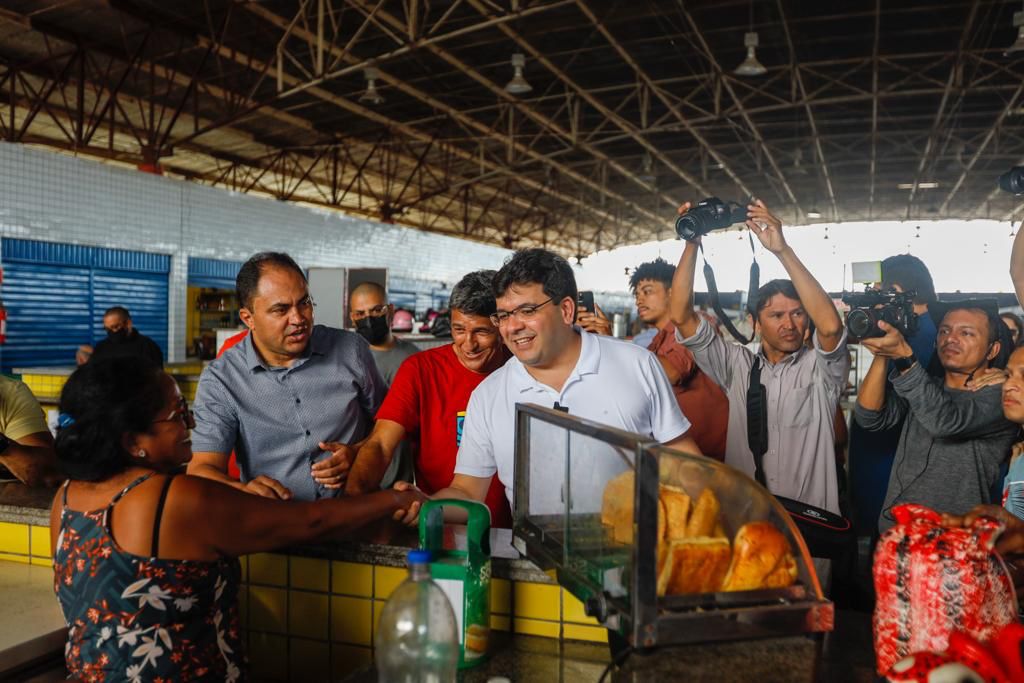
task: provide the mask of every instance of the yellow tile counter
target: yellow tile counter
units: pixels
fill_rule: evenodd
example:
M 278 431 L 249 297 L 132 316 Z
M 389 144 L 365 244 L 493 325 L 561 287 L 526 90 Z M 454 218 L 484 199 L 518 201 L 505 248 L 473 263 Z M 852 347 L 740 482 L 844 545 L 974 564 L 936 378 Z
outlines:
M 25 383 L 42 405 L 55 405 L 66 380 L 75 369 L 72 365 L 47 368 L 15 368 L 14 373 L 20 376 L 21 381 Z M 180 390 L 187 400 L 193 401 L 199 377 L 205 364 L 201 362 L 189 362 L 169 364 L 165 365 L 165 370 L 175 378 L 179 385 Z
M 262 679 L 302 681 L 339 679 L 371 662 L 375 628 L 386 599 L 406 576 L 405 554 L 415 543 L 415 535 L 405 530 L 387 545 L 349 541 L 305 546 L 276 553 L 257 554 L 242 558 L 243 584 L 239 598 L 252 672 Z M 606 642 L 606 631 L 584 613 L 581 603 L 512 549 L 510 530 L 492 530 L 492 629 L 553 639 Z M 0 484 L 0 559 L 50 566 L 48 511 L 53 492 L 28 489 L 20 484 Z

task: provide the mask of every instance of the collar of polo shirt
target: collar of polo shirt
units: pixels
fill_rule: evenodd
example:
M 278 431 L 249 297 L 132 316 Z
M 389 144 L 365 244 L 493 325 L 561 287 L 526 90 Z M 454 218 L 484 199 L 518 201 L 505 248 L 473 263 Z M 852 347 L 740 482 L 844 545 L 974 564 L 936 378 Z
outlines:
M 590 374 L 596 374 L 599 370 L 601 357 L 599 344 L 595 335 L 585 332 L 578 326 L 574 325 L 574 329 L 581 335 L 581 345 L 580 356 L 574 369 L 568 378 Z M 532 390 L 542 391 L 540 384 L 513 355 L 512 361 L 518 364 L 517 371 L 525 381 L 519 388 L 520 393 Z M 569 379 L 565 384 L 568 385 Z
M 288 368 L 278 368 L 274 366 L 268 366 L 259 355 L 254 344 L 251 331 L 240 343 L 244 350 L 247 367 L 253 371 L 262 369 L 271 371 L 276 370 L 293 369 L 302 363 Z M 303 361 L 313 355 L 324 356 L 327 352 L 323 336 L 316 333 L 318 326 L 314 325 L 311 330 L 309 343 L 299 361 Z

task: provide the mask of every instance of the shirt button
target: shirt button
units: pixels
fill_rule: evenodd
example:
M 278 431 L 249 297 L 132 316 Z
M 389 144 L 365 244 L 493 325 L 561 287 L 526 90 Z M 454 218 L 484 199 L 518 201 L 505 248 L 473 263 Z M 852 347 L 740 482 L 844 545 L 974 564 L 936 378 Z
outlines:
M 310 431 L 308 430 L 306 430 L 305 433 L 306 436 L 310 436 Z
M 300 402 L 302 401 L 298 398 L 295 399 L 296 404 L 302 403 Z

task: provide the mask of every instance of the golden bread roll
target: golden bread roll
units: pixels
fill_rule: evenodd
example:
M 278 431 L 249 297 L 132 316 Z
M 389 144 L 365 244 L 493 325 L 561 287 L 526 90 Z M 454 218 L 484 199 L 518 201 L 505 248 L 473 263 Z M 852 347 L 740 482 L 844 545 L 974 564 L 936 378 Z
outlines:
M 700 495 L 686 525 L 685 537 L 689 538 L 710 536 L 717 522 L 720 509 L 720 503 L 711 488 L 707 487 Z
M 715 526 L 713 531 L 711 535 L 712 537 L 727 538 L 727 535 L 723 527 L 719 521 Z
M 665 533 L 663 537 L 670 541 L 686 538 L 686 528 L 690 513 L 690 497 L 680 488 L 663 485 L 659 487 L 659 498 L 665 506 Z
M 732 560 L 727 574 L 722 586 L 722 591 L 733 591 L 752 590 L 768 587 L 766 583 L 771 575 L 772 587 L 781 587 L 792 584 L 796 577 L 796 565 L 787 539 L 771 522 L 762 521 L 749 523 L 740 528 L 734 539 Z
M 723 538 L 702 537 L 670 542 L 665 560 L 658 577 L 657 595 L 669 595 L 714 592 L 718 590 L 728 569 L 730 563 L 731 551 L 728 540 Z
M 798 574 L 798 569 L 795 559 L 791 554 L 787 554 L 779 565 L 769 574 L 765 578 L 763 585 L 764 588 L 783 588 L 792 585 L 796 582 Z

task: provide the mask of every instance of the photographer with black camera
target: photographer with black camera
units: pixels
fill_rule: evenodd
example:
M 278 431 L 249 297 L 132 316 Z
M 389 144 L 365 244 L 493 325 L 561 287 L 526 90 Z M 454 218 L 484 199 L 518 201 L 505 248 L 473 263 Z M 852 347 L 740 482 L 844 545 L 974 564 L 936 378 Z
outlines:
M 855 410 L 855 421 L 868 430 L 886 429 L 903 421 L 903 425 L 878 524 L 883 532 L 894 524 L 890 511 L 894 505 L 910 502 L 961 515 L 977 504 L 987 503 L 1018 429 L 1003 417 L 1000 387 L 989 385 L 973 391 L 970 383 L 1000 356 L 1000 323 L 995 302 L 977 300 L 957 303 L 931 303 L 932 312 L 943 311 L 936 338 L 936 352 L 943 369 L 942 379 L 931 377 L 915 355 L 915 350 L 898 328 L 881 320 L 877 325 L 884 335 L 861 341 L 875 356 L 860 389 Z M 887 377 L 892 387 L 887 391 Z
M 909 254 L 898 254 L 885 259 L 880 263 L 881 278 L 880 289 L 844 297 L 844 301 L 853 307 L 846 319 L 851 337 L 862 338 L 885 335 L 874 323 L 877 316 L 892 324 L 903 320 L 904 336 L 922 367 L 934 376 L 943 377 L 941 365 L 933 359 L 937 326 L 940 321 L 930 314 L 929 307 L 937 301 L 934 285 L 929 269 L 919 258 Z M 902 428 L 901 422 L 884 429 L 869 431 L 853 420 L 850 425 L 849 472 L 852 511 L 857 535 L 867 537 L 876 537 L 878 524 Z M 880 303 L 884 310 L 873 314 Z M 891 384 L 887 383 L 886 392 L 892 391 Z
M 834 415 L 851 366 L 845 345 L 846 331 L 831 299 L 785 241 L 780 220 L 758 199 L 741 211 L 720 212 L 720 219 L 702 213 L 711 200 L 705 200 L 692 210 L 687 202 L 681 208 L 676 230 L 687 242 L 675 273 L 671 293 L 671 318 L 677 329 L 678 340 L 692 351 L 699 368 L 723 387 L 729 400 L 729 420 L 725 462 L 760 480 L 773 493 L 838 514 L 840 510 L 834 449 Z M 756 354 L 741 346 L 727 343 L 693 309 L 694 278 L 700 238 L 706 232 L 742 219 L 764 247 L 778 258 L 792 280 L 773 280 L 758 289 L 752 311 L 761 333 L 761 350 Z M 816 328 L 812 350 L 804 346 L 805 334 L 812 320 Z M 748 395 L 757 399 L 748 404 Z

